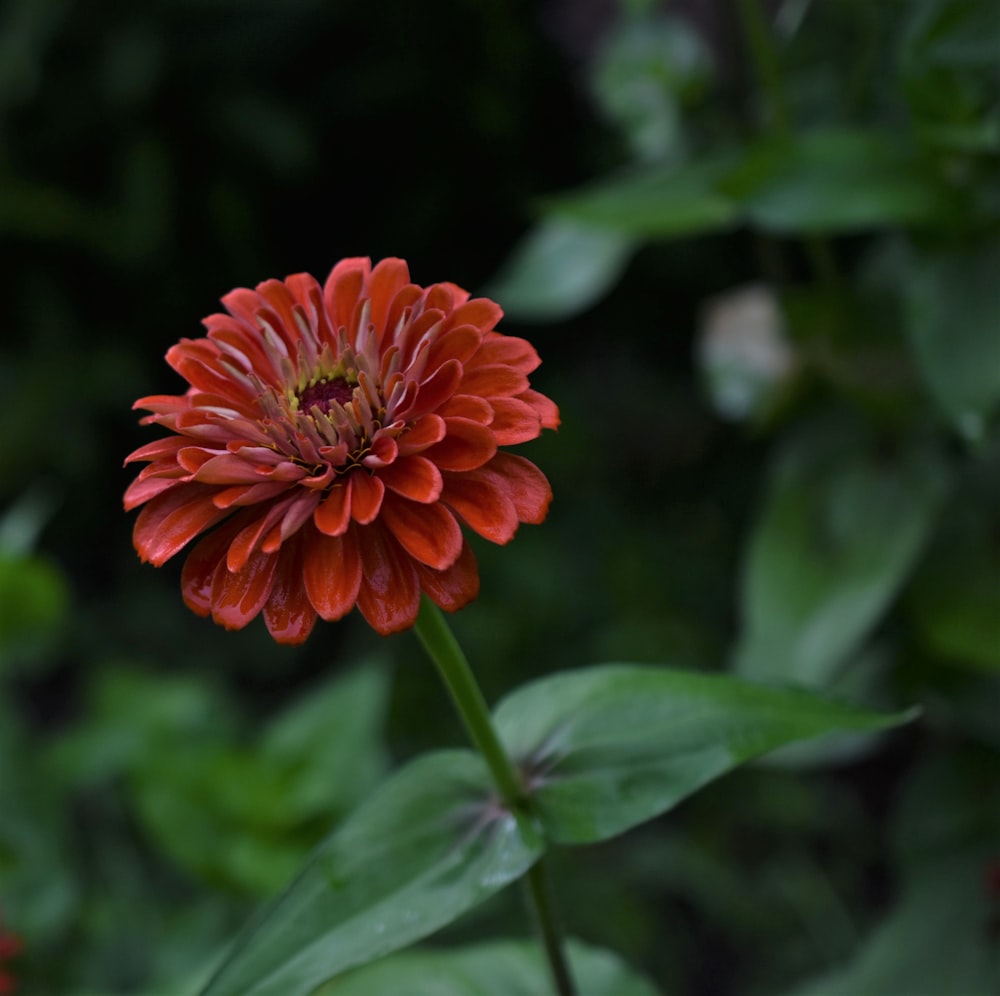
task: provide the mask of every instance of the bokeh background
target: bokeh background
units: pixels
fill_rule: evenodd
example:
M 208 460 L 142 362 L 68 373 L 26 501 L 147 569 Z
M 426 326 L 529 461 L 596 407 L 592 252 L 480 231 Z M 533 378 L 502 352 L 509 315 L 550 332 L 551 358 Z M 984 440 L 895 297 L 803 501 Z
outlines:
M 532 383 L 561 404 L 564 427 L 524 450 L 549 474 L 557 497 L 544 527 L 525 527 L 507 550 L 479 547 L 484 594 L 454 623 L 491 701 L 540 673 L 602 661 L 644 661 L 810 685 L 886 708 L 922 703 L 922 720 L 890 738 L 828 742 L 734 774 L 658 821 L 608 844 L 556 856 L 556 887 L 569 933 L 619 952 L 668 992 L 698 994 L 887 992 L 993 993 L 1000 987 L 1000 17 L 993 0 L 676 0 L 435 1 L 160 0 L 134 5 L 8 0 L 0 13 L 0 232 L 5 250 L 0 435 L 0 917 L 24 942 L 11 968 L 25 994 L 186 993 L 250 911 L 281 887 L 311 848 L 391 767 L 428 748 L 462 743 L 461 732 L 413 636 L 379 640 L 356 617 L 317 629 L 304 648 L 276 648 L 261 623 L 227 634 L 183 609 L 177 561 L 159 570 L 137 563 L 122 505 L 124 455 L 151 437 L 129 409 L 136 397 L 181 389 L 161 357 L 233 288 L 304 270 L 322 276 L 344 255 L 405 256 L 418 284 L 448 279 L 502 303 L 507 331 L 531 338 L 545 360 Z M 528 933 L 519 895 L 511 889 L 434 940 L 443 943 Z

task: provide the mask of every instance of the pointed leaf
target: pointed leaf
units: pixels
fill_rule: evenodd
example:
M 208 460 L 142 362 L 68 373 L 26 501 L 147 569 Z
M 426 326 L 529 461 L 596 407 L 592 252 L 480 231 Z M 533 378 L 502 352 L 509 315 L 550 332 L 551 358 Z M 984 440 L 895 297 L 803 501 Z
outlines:
M 763 508 L 749 544 L 742 585 L 743 632 L 735 653 L 735 669 L 746 677 L 786 680 L 819 687 L 827 686 L 883 613 L 907 577 L 930 532 L 945 484 L 945 473 L 934 452 L 917 445 L 883 453 L 874 442 L 835 426 L 811 426 L 791 439 L 778 457 Z
M 562 219 L 550 218 L 544 220 L 517 245 L 497 276 L 485 291 L 487 296 L 499 302 L 508 316 L 523 320 L 556 321 L 581 313 L 607 293 L 619 278 L 633 249 L 632 240 L 617 231 Z
M 911 270 L 907 286 L 907 321 L 909 337 L 921 371 L 933 398 L 958 429 L 970 438 L 977 439 L 983 435 L 987 418 L 1000 402 L 1000 294 L 997 287 L 997 275 L 1000 271 L 1000 243 L 965 252 L 931 253 L 919 256 Z
M 748 760 L 788 743 L 838 731 L 882 729 L 908 720 L 909 714 L 880 715 L 806 692 L 750 684 L 730 677 L 622 664 L 561 673 L 533 683 L 511 694 L 496 710 L 496 725 L 513 756 L 528 774 L 534 803 L 547 836 L 558 843 L 586 843 L 607 839 L 664 812 L 708 782 Z
M 448 950 L 416 950 L 396 955 L 348 974 L 320 992 L 317 996 L 438 996 L 536 996 L 552 989 L 549 972 L 541 947 L 531 942 L 501 941 Z M 567 946 L 567 956 L 581 996 L 656 996 L 656 990 L 609 952 L 570 942 Z
M 203 991 L 203 996 L 304 996 L 345 969 L 371 961 L 434 932 L 523 874 L 542 852 L 542 843 L 530 824 L 500 808 L 493 795 L 487 769 L 477 756 L 464 750 L 429 754 L 399 771 L 319 847 L 296 880 L 243 931 L 223 965 Z

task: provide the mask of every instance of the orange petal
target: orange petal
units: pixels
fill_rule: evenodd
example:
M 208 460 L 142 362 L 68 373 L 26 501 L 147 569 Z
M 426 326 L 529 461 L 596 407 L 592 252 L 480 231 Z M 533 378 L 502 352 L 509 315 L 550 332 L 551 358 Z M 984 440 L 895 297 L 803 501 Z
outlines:
M 460 387 L 461 393 L 490 398 L 497 396 L 513 396 L 529 389 L 528 376 L 514 368 L 498 365 L 467 366 Z
M 427 414 L 416 420 L 413 426 L 407 429 L 398 439 L 399 452 L 401 456 L 406 456 L 420 452 L 443 439 L 446 433 L 447 428 L 443 418 L 436 414 Z
M 415 562 L 402 550 L 396 540 L 379 525 L 360 531 L 358 539 L 362 557 L 363 577 L 356 604 L 367 622 L 382 636 L 409 628 L 415 622 L 419 608 L 420 587 Z
M 514 535 L 520 522 L 513 502 L 506 496 L 502 483 L 493 475 L 473 471 L 466 474 L 449 474 L 446 478 L 441 500 L 458 513 L 470 528 L 486 539 L 498 544 L 506 544 Z
M 277 557 L 278 562 L 270 596 L 263 609 L 263 614 L 268 630 L 276 642 L 293 645 L 304 642 L 315 625 L 317 614 L 306 594 L 303 581 L 303 541 L 300 533 L 291 542 L 283 546 Z
M 316 533 L 309 541 L 305 549 L 304 582 L 307 596 L 321 618 L 327 621 L 334 621 L 343 617 L 352 609 L 357 600 L 362 574 L 361 558 L 353 530 L 344 535 L 333 537 Z
M 437 570 L 444 570 L 452 564 L 460 553 L 463 541 L 460 528 L 451 512 L 440 503 L 422 505 L 391 496 L 383 504 L 381 519 L 406 551 L 418 561 Z
M 476 558 L 468 543 L 463 543 L 462 551 L 452 566 L 443 571 L 435 571 L 418 563 L 415 567 L 417 571 L 420 587 L 434 603 L 446 611 L 453 612 L 465 606 L 479 594 L 479 578 Z
M 551 488 L 545 476 L 533 463 L 522 457 L 505 452 L 499 452 L 484 469 L 497 474 L 502 481 L 505 493 L 513 503 L 521 522 L 532 524 L 540 524 L 545 519 L 552 496 Z
M 362 470 L 356 470 L 350 474 L 349 483 L 351 491 L 350 502 L 351 514 L 354 520 L 360 524 L 369 524 L 378 516 L 382 503 L 385 487 L 380 479 Z
M 212 620 L 228 629 L 241 629 L 259 614 L 270 595 L 279 555 L 256 552 L 251 556 L 240 570 L 233 572 L 224 566 L 215 572 L 211 589 Z
M 134 529 L 133 538 L 136 549 L 144 560 L 160 566 L 173 556 L 199 534 L 229 515 L 228 509 L 219 509 L 213 503 L 214 487 L 198 484 L 180 484 L 150 499 L 138 515 Z
M 435 411 L 441 404 L 455 393 L 463 375 L 463 366 L 456 360 L 450 359 L 443 364 L 426 380 L 421 384 L 413 406 L 414 411 L 419 413 Z
M 477 364 L 486 365 L 501 365 L 514 368 L 525 374 L 532 373 L 542 362 L 535 349 L 526 339 L 500 334 L 486 335 L 475 359 Z
M 486 464 L 496 453 L 496 442 L 490 429 L 470 420 L 457 418 L 446 419 L 448 433 L 442 441 L 427 449 L 424 455 L 438 465 L 442 470 L 461 471 L 471 470 Z
M 371 269 L 370 258 L 351 258 L 340 261 L 332 270 L 324 285 L 324 299 L 333 329 L 350 328 L 356 306 L 364 290 L 365 281 Z
M 226 570 L 224 563 L 229 545 L 239 529 L 239 523 L 233 522 L 224 524 L 200 540 L 187 555 L 182 572 L 181 581 L 183 599 L 188 608 L 200 616 L 207 616 L 211 610 L 211 594 L 213 579 L 217 569 Z
M 515 398 L 493 398 L 490 403 L 494 412 L 494 419 L 490 426 L 498 445 L 513 445 L 537 438 L 542 430 L 541 418 L 535 408 L 526 402 Z
M 483 331 L 492 330 L 499 322 L 503 316 L 503 312 L 499 305 L 487 298 L 476 298 L 467 301 L 463 304 L 455 308 L 450 320 L 450 325 L 455 326 L 463 324 L 469 324 Z
M 329 494 L 322 502 L 314 513 L 314 522 L 319 531 L 329 536 L 339 536 L 345 532 L 350 522 L 351 504 L 351 485 L 347 482 L 334 485 Z
M 372 301 L 370 320 L 378 333 L 380 343 L 385 338 L 388 314 L 393 300 L 398 292 L 409 283 L 409 271 L 405 261 L 397 258 L 387 258 L 380 261 L 373 269 L 369 281 L 369 295 Z
M 429 503 L 438 500 L 442 489 L 442 476 L 436 465 L 431 461 L 421 456 L 410 456 L 401 458 L 379 472 L 379 477 L 388 488 L 402 496 L 416 502 Z

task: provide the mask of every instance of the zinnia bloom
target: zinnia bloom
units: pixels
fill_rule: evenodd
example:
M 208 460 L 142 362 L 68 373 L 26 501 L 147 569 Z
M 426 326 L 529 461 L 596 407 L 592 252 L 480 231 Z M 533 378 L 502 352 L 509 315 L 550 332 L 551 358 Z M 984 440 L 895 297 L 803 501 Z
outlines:
M 236 630 L 262 612 L 271 635 L 281 643 L 299 643 L 308 636 L 317 618 L 337 621 L 356 605 L 373 628 L 383 635 L 410 627 L 416 619 L 421 590 L 446 611 L 461 608 L 478 594 L 478 569 L 460 523 L 494 543 L 507 543 L 521 523 L 542 522 L 552 494 L 545 476 L 530 461 L 497 448 L 533 439 L 559 422 L 557 406 L 529 386 L 528 376 L 541 362 L 529 342 L 494 330 L 503 313 L 490 299 L 473 299 L 455 284 L 414 285 L 403 260 L 347 259 L 336 265 L 323 286 L 306 273 L 231 292 L 222 301 L 228 312 L 206 318 L 207 337 L 182 341 L 167 352 L 167 362 L 191 385 L 185 394 L 143 397 L 134 406 L 152 413 L 140 421 L 163 426 L 172 433 L 133 452 L 125 462 L 149 461 L 124 495 L 127 511 L 144 505 L 134 526 L 134 543 L 141 557 L 159 567 L 198 537 L 181 574 L 184 599 L 192 610 Z

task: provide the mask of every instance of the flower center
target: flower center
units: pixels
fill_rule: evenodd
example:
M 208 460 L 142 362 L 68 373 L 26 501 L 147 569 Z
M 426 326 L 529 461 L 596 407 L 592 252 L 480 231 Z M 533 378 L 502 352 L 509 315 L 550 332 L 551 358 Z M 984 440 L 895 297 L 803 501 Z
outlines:
M 331 379 L 322 379 L 315 383 L 308 386 L 298 394 L 299 410 L 305 413 L 310 412 L 313 407 L 318 407 L 323 414 L 327 414 L 334 402 L 340 405 L 344 405 L 351 400 L 355 386 L 342 376 Z

